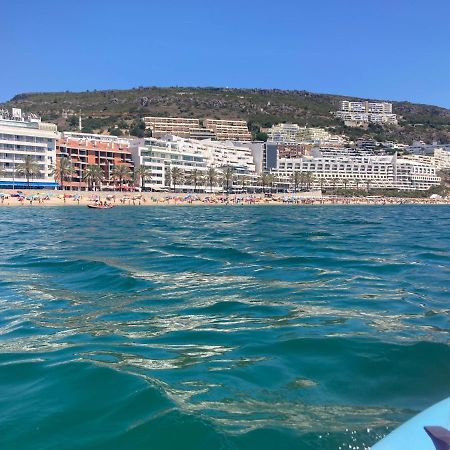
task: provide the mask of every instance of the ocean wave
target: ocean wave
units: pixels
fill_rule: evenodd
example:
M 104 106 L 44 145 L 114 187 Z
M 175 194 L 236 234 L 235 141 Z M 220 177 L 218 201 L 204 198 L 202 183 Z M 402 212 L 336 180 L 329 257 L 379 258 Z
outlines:
M 8 209 L 0 219 L 0 231 L 4 239 L 0 263 L 0 427 L 4 430 L 0 442 L 4 448 L 63 448 L 69 442 L 77 442 L 79 448 L 231 449 L 316 448 L 337 450 L 339 445 L 366 448 L 401 421 L 448 394 L 449 352 L 448 261 L 450 210 L 430 207 L 426 218 L 417 207 L 369 209 L 363 207 L 291 208 L 116 208 L 108 216 L 65 209 Z

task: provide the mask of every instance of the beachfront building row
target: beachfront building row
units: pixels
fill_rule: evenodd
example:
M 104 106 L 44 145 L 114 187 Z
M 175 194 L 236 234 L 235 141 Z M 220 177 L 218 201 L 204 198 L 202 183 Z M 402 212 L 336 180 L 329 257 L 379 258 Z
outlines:
M 335 113 L 336 117 L 340 118 L 348 126 L 364 126 L 369 123 L 373 123 L 394 125 L 398 124 L 397 115 L 392 113 L 392 103 L 384 102 L 354 101 L 349 101 L 345 100 L 340 102 L 340 110 Z
M 55 188 L 57 184 L 54 179 L 53 168 L 56 162 L 56 142 L 58 138 L 57 125 L 43 122 L 35 115 L 24 115 L 20 109 L 13 108 L 12 112 L 5 110 L 0 110 L 0 186 L 10 188 L 23 188 L 29 186 L 31 181 L 34 187 L 43 188 Z M 26 160 L 32 161 L 26 170 Z
M 244 178 L 256 178 L 255 165 L 250 148 L 233 142 L 223 142 L 208 140 L 201 140 L 185 139 L 178 136 L 167 135 L 163 139 L 147 138 L 132 145 L 131 150 L 136 168 L 143 166 L 148 169 L 148 174 L 144 179 L 145 188 L 155 190 L 166 190 L 175 185 L 181 190 L 192 190 L 196 189 L 206 191 L 208 184 L 208 171 L 213 168 L 217 178 L 222 177 L 227 168 L 232 167 L 234 183 L 241 183 Z M 179 169 L 180 178 L 178 180 L 173 177 L 174 169 Z M 214 190 L 221 190 L 217 179 L 214 183 Z
M 224 141 L 228 140 L 243 141 L 251 141 L 251 135 L 248 129 L 246 121 L 240 120 L 231 120 L 205 119 L 201 124 L 200 119 L 194 118 L 156 117 L 144 117 L 145 128 L 151 131 L 153 137 L 158 139 L 168 135 L 174 135 L 179 137 L 199 140 L 206 139 Z
M 315 127 L 302 127 L 297 124 L 287 123 L 273 125 L 267 132 L 268 136 L 268 142 L 272 143 L 293 144 L 308 144 L 332 146 L 342 146 L 345 144 L 345 140 L 343 136 L 333 134 L 323 128 Z
M 313 186 L 322 188 L 326 187 L 353 189 L 370 188 L 408 190 L 425 190 L 440 184 L 440 178 L 436 173 L 436 168 L 432 165 L 417 161 L 400 158 L 395 155 L 375 156 L 335 155 L 329 156 L 323 156 L 296 158 L 279 158 L 277 167 L 271 171 L 279 181 L 280 185 L 291 184 L 294 171 L 310 174 Z
M 43 123 L 37 117 L 23 115 L 19 109 L 11 113 L 2 111 L 0 118 L 0 185 L 13 188 L 55 188 L 64 182 L 65 187 L 84 189 L 93 182 L 87 178 L 88 167 L 99 166 L 101 173 L 101 181 L 96 183 L 98 187 L 113 189 L 123 183 L 117 179 L 116 169 L 124 165 L 130 175 L 142 166 L 150 168 L 144 180 L 145 188 L 165 190 L 173 186 L 172 171 L 175 167 L 183 172 L 183 182 L 178 186 L 184 190 L 190 190 L 201 179 L 204 184 L 207 171 L 214 168 L 220 178 L 231 166 L 235 184 L 257 189 L 260 175 L 264 172 L 272 173 L 284 183 L 297 171 L 310 173 L 325 186 L 369 182 L 375 187 L 403 189 L 426 189 L 440 183 L 435 170 L 450 168 L 450 150 L 446 146 L 435 147 L 433 155 L 414 155 L 410 157 L 378 156 L 373 155 L 373 142 L 365 141 L 356 148 L 318 145 L 310 143 L 293 143 L 199 140 L 168 135 L 162 139 L 150 138 L 143 140 L 125 139 L 113 136 L 70 132 L 58 133 L 55 125 Z M 63 160 L 69 160 L 73 171 L 64 181 L 54 176 Z M 27 177 L 24 167 L 27 157 L 33 160 L 33 173 Z M 134 178 L 127 176 L 126 184 L 131 186 L 142 181 L 137 174 Z M 288 184 L 283 189 L 290 189 Z

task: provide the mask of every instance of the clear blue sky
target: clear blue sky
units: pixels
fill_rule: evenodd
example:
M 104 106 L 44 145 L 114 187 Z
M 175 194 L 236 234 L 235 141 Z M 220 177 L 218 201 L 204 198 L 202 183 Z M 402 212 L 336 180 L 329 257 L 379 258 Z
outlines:
M 106 89 L 142 86 L 214 86 L 301 89 L 317 92 L 420 102 L 450 107 L 450 0 L 318 0 L 314 1 L 292 0 L 257 1 L 235 0 L 212 1 L 78 0 L 67 2 L 59 0 L 0 0 L 1 40 L 0 101 L 5 101 L 20 92 Z

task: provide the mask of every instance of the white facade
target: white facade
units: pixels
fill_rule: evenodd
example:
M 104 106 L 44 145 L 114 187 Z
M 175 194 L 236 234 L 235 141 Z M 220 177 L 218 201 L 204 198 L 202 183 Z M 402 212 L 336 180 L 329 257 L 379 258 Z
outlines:
M 392 113 L 392 103 L 384 102 L 353 102 L 345 100 L 340 102 L 340 110 L 335 113 L 336 116 L 342 120 L 348 125 L 366 124 L 370 122 L 374 123 L 394 125 L 398 123 L 397 115 Z
M 300 126 L 296 124 L 284 123 L 273 125 L 268 131 L 268 141 L 270 142 L 283 143 L 294 144 L 298 142 L 297 139 L 298 133 L 299 135 Z
M 445 169 L 450 169 L 450 148 L 436 148 L 434 151 L 434 157 L 436 168 L 440 170 Z
M 426 190 L 433 186 L 439 185 L 440 179 L 436 174 L 435 167 L 421 162 L 403 159 L 398 159 L 396 155 L 389 156 L 337 156 L 310 158 L 280 159 L 275 173 L 281 182 L 290 183 L 293 172 L 297 171 L 313 174 L 313 185 L 325 187 L 330 186 L 336 187 L 361 188 L 367 185 L 371 188 L 408 190 Z
M 341 101 L 341 111 L 350 112 L 363 112 L 379 114 L 392 114 L 392 103 L 384 102 L 370 102 L 366 101 L 360 102 L 354 102 L 343 100 L 345 101 Z
M 146 138 L 140 145 L 132 145 L 131 150 L 136 169 L 143 165 L 150 168 L 151 173 L 146 182 L 145 187 L 152 189 L 164 189 L 169 187 L 171 169 L 176 168 L 182 169 L 184 180 L 178 187 L 183 190 L 192 190 L 194 187 L 188 177 L 195 168 L 203 179 L 196 189 L 206 190 L 207 181 L 204 179 L 209 168 L 212 167 L 216 169 L 218 175 L 222 172 L 224 167 L 229 166 L 233 167 L 236 178 L 247 176 L 252 177 L 256 176 L 255 171 L 255 166 L 250 148 L 230 142 L 222 142 L 207 140 L 200 141 L 172 136 L 167 136 L 163 139 Z
M 438 170 L 446 170 L 450 169 L 450 148 L 446 146 L 442 147 L 438 147 L 433 149 L 433 153 L 426 152 L 425 154 L 417 153 L 419 154 L 409 154 L 404 156 L 405 159 L 416 161 L 428 164 L 434 166 Z
M 189 118 L 160 117 L 159 117 L 144 117 L 144 121 L 146 128 L 152 130 L 152 137 L 159 138 L 167 134 L 173 134 L 184 137 L 190 137 L 190 129 L 197 129 L 200 127 L 200 123 L 199 119 Z
M 256 172 L 253 156 L 250 148 L 246 146 L 237 144 L 230 141 L 223 142 L 207 140 L 208 141 L 202 141 L 202 146 L 206 156 L 208 166 L 219 168 L 226 166 L 233 166 L 238 173 L 248 173 L 252 174 Z
M 288 144 L 309 143 L 319 145 L 333 145 L 340 146 L 344 145 L 345 140 L 342 136 L 334 135 L 323 128 L 315 127 L 301 127 L 296 124 L 286 124 L 282 123 L 282 124 L 273 125 L 268 132 L 268 142 L 271 142 Z
M 111 135 L 95 134 L 91 133 L 73 132 L 65 131 L 61 133 L 61 137 L 95 142 L 97 141 L 114 143 L 128 146 L 130 139 L 128 139 L 121 137 Z
M 57 126 L 53 124 L 41 122 L 39 118 L 32 116 L 22 116 L 21 110 L 15 110 L 15 114 L 11 115 L 6 111 L 0 111 L 0 167 L 3 171 L 0 175 L 0 186 L 19 188 L 28 187 L 27 181 L 23 174 L 19 174 L 19 170 L 26 156 L 31 156 L 37 163 L 41 174 L 30 179 L 29 187 L 46 188 L 52 188 L 57 186 L 53 174 L 53 170 L 56 163 L 56 141 L 58 137 Z

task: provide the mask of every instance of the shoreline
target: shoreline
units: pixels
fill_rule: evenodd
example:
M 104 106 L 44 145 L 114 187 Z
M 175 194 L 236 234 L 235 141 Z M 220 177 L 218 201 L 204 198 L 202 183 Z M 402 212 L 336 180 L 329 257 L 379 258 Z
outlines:
M 425 198 L 379 197 L 348 197 L 324 196 L 318 191 L 305 192 L 293 194 L 274 194 L 270 196 L 259 194 L 207 194 L 164 193 L 146 192 L 141 193 L 70 191 L 47 192 L 29 191 L 24 193 L 23 197 L 14 197 L 0 198 L 0 207 L 39 207 L 84 206 L 93 205 L 99 202 L 114 206 L 225 206 L 320 206 L 348 205 L 375 206 L 404 205 L 450 205 L 450 198 L 435 199 Z

